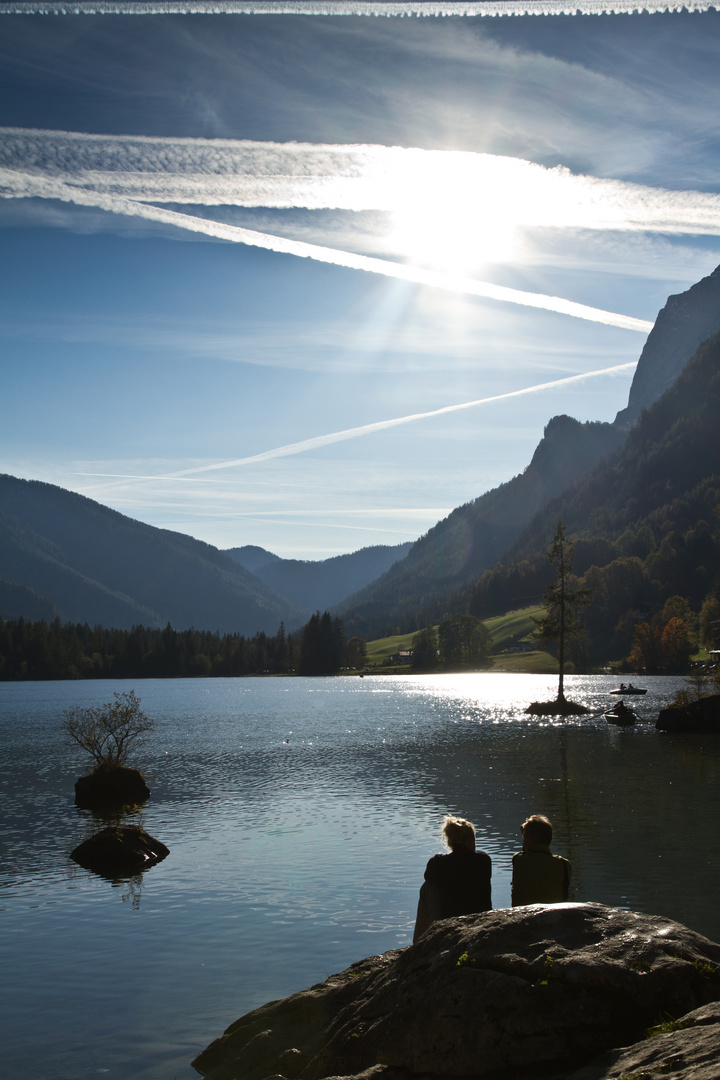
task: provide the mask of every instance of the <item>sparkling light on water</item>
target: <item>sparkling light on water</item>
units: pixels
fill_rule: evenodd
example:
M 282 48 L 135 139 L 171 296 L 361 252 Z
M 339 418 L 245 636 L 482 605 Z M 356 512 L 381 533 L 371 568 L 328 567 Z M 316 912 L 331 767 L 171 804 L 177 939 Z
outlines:
M 493 859 L 493 906 L 509 905 L 511 856 L 520 844 L 519 825 L 529 812 L 547 812 L 555 824 L 555 849 L 572 860 L 574 896 L 671 916 L 714 938 L 720 934 L 705 826 L 720 809 L 720 745 L 710 737 L 674 739 L 655 732 L 653 719 L 681 680 L 650 679 L 648 696 L 636 702 L 640 720 L 632 730 L 613 728 L 602 717 L 614 679 L 571 676 L 566 692 L 589 707 L 590 715 L 565 721 L 527 717 L 528 701 L 551 697 L 557 684 L 550 676 L 480 675 L 323 679 L 147 680 L 134 686 L 157 727 L 137 760 L 150 776 L 151 799 L 133 819 L 170 847 L 170 857 L 138 878 L 111 882 L 79 868 L 67 857 L 74 846 L 105 824 L 73 806 L 73 782 L 85 769 L 80 752 L 63 744 L 56 718 L 67 705 L 106 702 L 127 682 L 0 684 L 0 726 L 5 766 L 0 781 L 6 820 L 0 838 L 0 895 L 4 958 L 0 1003 L 8 1034 L 3 1050 L 8 1075 L 71 1080 L 105 1071 L 118 1080 L 190 1080 L 192 1058 L 238 1016 L 266 1001 L 301 989 L 365 956 L 410 944 L 423 865 L 439 847 L 442 816 L 453 811 L 476 822 L 479 844 Z

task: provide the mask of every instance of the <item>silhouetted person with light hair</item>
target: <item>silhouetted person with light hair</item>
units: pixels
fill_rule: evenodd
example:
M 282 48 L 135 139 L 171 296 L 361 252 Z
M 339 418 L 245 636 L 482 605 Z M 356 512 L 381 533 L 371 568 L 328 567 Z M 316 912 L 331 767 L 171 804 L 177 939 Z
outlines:
M 511 890 L 513 907 L 535 904 L 549 904 L 560 903 L 568 899 L 571 870 L 571 863 L 566 859 L 550 852 L 553 834 L 552 825 L 547 816 L 536 814 L 528 818 L 521 827 L 523 838 L 523 851 L 514 855 L 512 860 L 513 870 Z
M 425 880 L 420 892 L 413 942 L 417 941 L 428 927 L 437 920 L 491 910 L 491 858 L 484 852 L 475 850 L 475 828 L 469 821 L 449 815 L 444 818 L 443 835 L 450 852 L 433 856 L 427 864 L 424 875 Z

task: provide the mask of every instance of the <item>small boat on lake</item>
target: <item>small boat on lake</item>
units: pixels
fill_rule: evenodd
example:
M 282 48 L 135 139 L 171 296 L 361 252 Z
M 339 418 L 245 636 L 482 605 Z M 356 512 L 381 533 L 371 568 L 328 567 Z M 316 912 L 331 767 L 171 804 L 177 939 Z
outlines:
M 619 688 L 608 691 L 612 695 L 622 696 L 633 695 L 645 695 L 648 689 L 636 687 L 635 688 L 631 682 L 626 686 L 622 682 Z
M 628 726 L 634 724 L 636 717 L 634 711 L 625 705 L 622 699 L 610 710 L 604 714 L 606 722 L 621 726 Z

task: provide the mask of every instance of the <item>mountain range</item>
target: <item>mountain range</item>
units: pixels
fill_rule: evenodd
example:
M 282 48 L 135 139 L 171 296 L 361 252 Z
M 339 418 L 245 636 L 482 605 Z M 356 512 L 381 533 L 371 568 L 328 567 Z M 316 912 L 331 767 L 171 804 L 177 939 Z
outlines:
M 253 546 L 229 549 L 227 555 L 253 573 L 271 589 L 301 608 L 311 611 L 331 609 L 384 573 L 397 561 L 406 555 L 412 546 L 411 541 L 397 546 L 376 545 L 364 548 L 351 554 L 342 555 L 319 561 L 283 559 L 261 548 Z
M 290 630 L 303 624 L 317 606 L 330 607 L 386 570 L 410 545 L 368 548 L 355 553 L 315 563 L 281 559 L 260 548 L 240 548 L 225 552 L 188 536 L 140 523 L 83 496 L 50 484 L 0 475 L 0 617 L 85 623 L 129 629 L 136 625 L 160 628 L 170 622 L 175 629 L 202 629 L 248 635 L 261 631 L 274 635 L 282 621 Z
M 658 615 L 663 627 L 672 617 L 680 617 L 692 634 L 707 600 L 715 610 L 720 596 L 720 430 L 720 332 L 701 345 L 676 380 L 654 404 L 642 411 L 621 449 L 608 456 L 576 484 L 545 504 L 504 555 L 504 562 L 488 570 L 448 602 L 450 607 L 485 618 L 509 610 L 513 597 L 542 594 L 551 572 L 544 551 L 559 519 L 575 542 L 575 572 L 584 587 L 592 588 L 592 603 L 583 617 L 587 628 L 586 656 L 595 662 L 628 654 L 636 623 Z
M 681 295 L 671 296 L 659 314 L 640 357 L 626 407 L 612 423 L 581 423 L 567 416 L 552 417 L 525 472 L 456 510 L 412 544 L 371 548 L 319 562 L 283 559 L 259 547 L 243 546 L 223 551 L 181 534 L 142 524 L 84 497 L 49 484 L 0 475 L 0 617 L 84 622 L 127 629 L 134 625 L 188 627 L 240 634 L 275 633 L 280 623 L 295 629 L 316 609 L 333 609 L 341 615 L 348 631 L 368 638 L 417 629 L 468 603 L 469 591 L 496 563 L 528 558 L 545 540 L 549 520 L 561 516 L 571 530 L 585 532 L 592 517 L 594 532 L 612 533 L 608 517 L 632 529 L 634 499 L 668 485 L 676 501 L 688 493 L 691 473 L 695 488 L 720 472 L 719 439 L 707 406 L 717 350 L 706 350 L 701 362 L 689 364 L 701 343 L 720 331 L 720 268 Z M 705 432 L 695 467 L 677 439 L 694 429 Z M 641 475 L 644 489 L 627 498 L 622 514 L 613 501 L 618 490 L 630 489 Z M 670 451 L 665 423 L 674 431 L 674 451 Z M 705 402 L 704 418 L 694 416 Z
M 684 293 L 669 297 L 646 341 L 631 385 L 628 407 L 611 423 L 581 423 L 564 415 L 551 419 L 527 469 L 520 475 L 454 511 L 414 544 L 407 556 L 377 580 L 341 605 L 340 612 L 349 630 L 370 637 L 405 632 L 436 621 L 452 607 L 451 597 L 464 589 L 500 559 L 504 560 L 525 529 L 533 535 L 535 515 L 563 492 L 570 491 L 606 457 L 622 448 L 635 421 L 667 392 L 703 341 L 720 331 L 720 267 Z

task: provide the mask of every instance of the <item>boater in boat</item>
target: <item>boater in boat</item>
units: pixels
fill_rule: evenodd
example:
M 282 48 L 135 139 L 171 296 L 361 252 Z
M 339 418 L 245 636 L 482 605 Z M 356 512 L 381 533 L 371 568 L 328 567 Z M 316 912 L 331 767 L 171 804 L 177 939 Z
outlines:
M 646 688 L 635 688 L 631 682 L 626 687 L 624 683 L 620 683 L 620 688 L 611 690 L 610 695 L 644 695 L 648 692 Z
M 625 702 L 620 700 L 613 709 L 604 714 L 607 721 L 614 724 L 627 725 L 634 723 L 635 717 L 635 713 L 623 703 Z

